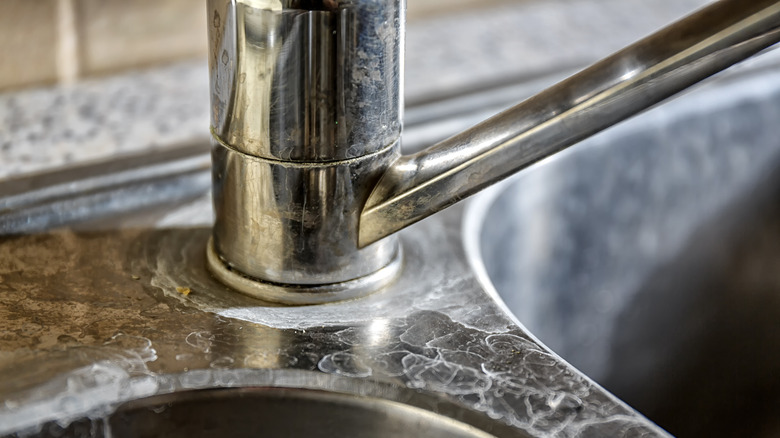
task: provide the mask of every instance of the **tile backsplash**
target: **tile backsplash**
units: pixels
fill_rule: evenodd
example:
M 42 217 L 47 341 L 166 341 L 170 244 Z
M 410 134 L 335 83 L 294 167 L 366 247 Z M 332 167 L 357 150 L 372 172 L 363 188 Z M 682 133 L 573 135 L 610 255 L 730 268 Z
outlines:
M 57 82 L 67 82 L 80 77 L 205 55 L 206 50 L 205 19 L 205 8 L 202 1 L 184 0 L 0 0 L 0 90 Z
M 0 89 L 55 81 L 58 77 L 57 55 L 58 51 L 58 13 L 57 0 L 0 0 Z
M 33 85 L 66 82 L 82 77 L 113 72 L 188 58 L 206 57 L 205 0 L 0 0 L 0 89 L 14 89 Z M 520 2 L 529 0 L 408 0 L 407 4 L 409 20 L 418 20 L 459 11 L 470 7 L 481 8 L 498 3 Z
M 204 55 L 206 51 L 206 9 L 203 0 L 75 0 L 79 37 L 80 71 L 87 75 L 184 58 Z

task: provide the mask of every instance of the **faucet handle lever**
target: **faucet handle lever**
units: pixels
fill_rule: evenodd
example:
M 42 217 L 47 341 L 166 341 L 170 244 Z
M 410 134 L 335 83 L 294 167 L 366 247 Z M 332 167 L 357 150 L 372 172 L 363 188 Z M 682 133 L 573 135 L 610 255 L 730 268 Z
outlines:
M 721 0 L 626 48 L 515 106 L 469 129 L 416 154 L 402 157 L 390 167 L 370 196 L 361 214 L 359 243 L 363 247 L 451 205 L 504 178 L 638 113 L 670 97 L 704 79 L 780 41 L 780 0 Z

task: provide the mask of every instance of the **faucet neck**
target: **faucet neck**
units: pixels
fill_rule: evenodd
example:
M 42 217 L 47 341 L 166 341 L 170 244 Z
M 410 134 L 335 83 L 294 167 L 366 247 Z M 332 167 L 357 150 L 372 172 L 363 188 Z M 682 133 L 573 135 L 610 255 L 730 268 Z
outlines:
M 351 159 L 374 153 L 394 143 L 400 137 L 402 104 L 400 87 L 403 26 L 402 7 L 398 1 L 312 2 L 268 0 L 243 1 L 209 0 L 210 19 L 210 59 L 213 131 L 223 142 L 248 155 L 280 161 L 325 162 Z M 306 3 L 316 9 L 301 9 Z
M 262 0 L 209 0 L 209 57 L 215 221 L 212 244 L 211 269 L 231 285 L 240 279 L 250 281 L 249 292 L 272 300 L 293 303 L 325 301 L 355 296 L 357 281 L 366 292 L 393 277 L 387 271 L 398 267 L 399 245 L 393 238 L 359 249 L 358 230 L 360 211 L 379 178 L 399 155 L 402 107 L 401 90 L 404 3 L 397 0 L 326 0 L 322 1 Z

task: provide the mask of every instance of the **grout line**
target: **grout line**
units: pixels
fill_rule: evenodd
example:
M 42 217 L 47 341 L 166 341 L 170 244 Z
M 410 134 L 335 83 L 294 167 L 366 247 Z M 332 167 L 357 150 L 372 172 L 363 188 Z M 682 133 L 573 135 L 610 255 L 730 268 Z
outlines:
M 79 74 L 79 49 L 76 25 L 76 18 L 74 0 L 57 0 L 57 24 L 56 61 L 57 75 L 60 83 L 68 84 L 74 82 L 77 78 Z

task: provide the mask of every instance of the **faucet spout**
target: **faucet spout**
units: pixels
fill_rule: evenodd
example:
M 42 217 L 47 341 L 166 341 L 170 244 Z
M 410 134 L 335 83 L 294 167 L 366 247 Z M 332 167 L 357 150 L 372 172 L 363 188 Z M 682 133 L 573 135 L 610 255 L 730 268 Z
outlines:
M 510 175 L 638 113 L 672 96 L 694 84 L 780 41 L 780 0 L 759 0 L 748 2 L 737 0 L 724 0 L 715 3 L 614 54 L 577 74 L 476 126 L 415 154 L 401 157 L 392 164 L 372 192 L 361 213 L 358 244 L 365 246 L 443 209 Z

